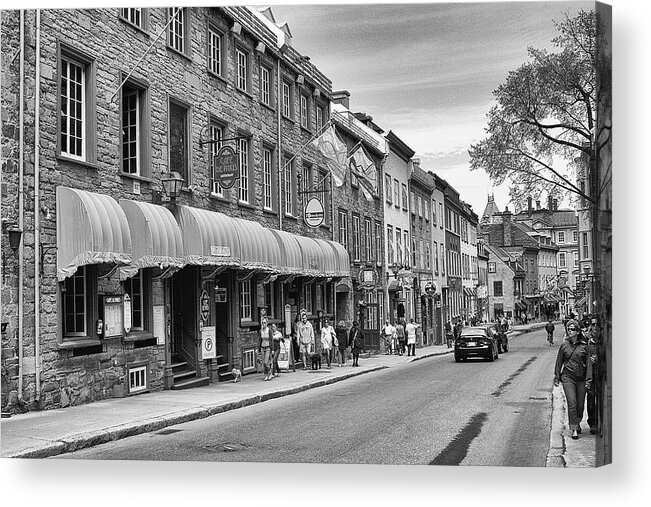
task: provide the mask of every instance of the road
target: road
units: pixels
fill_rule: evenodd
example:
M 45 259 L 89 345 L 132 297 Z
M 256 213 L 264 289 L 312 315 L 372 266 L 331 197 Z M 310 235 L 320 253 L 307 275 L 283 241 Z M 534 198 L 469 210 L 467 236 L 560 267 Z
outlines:
M 545 466 L 550 434 L 552 373 L 558 343 L 548 347 L 544 330 L 512 338 L 509 350 L 493 363 L 477 359 L 455 364 L 452 355 L 427 358 L 308 391 L 172 427 L 153 433 L 141 435 L 60 456 L 52 459 L 99 459 L 183 461 L 394 464 L 525 466 Z

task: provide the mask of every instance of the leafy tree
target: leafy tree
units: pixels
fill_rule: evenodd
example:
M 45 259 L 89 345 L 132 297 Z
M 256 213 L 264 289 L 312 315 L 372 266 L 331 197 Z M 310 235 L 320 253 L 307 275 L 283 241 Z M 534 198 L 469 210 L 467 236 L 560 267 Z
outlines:
M 597 57 L 596 16 L 594 11 L 580 11 L 573 19 L 566 13 L 562 22 L 553 22 L 559 34 L 551 41 L 558 50 L 554 52 L 528 47 L 529 62 L 509 73 L 505 81 L 494 92 L 497 104 L 490 109 L 488 116 L 487 137 L 471 147 L 469 151 L 472 170 L 484 169 L 497 185 L 510 181 L 510 199 L 517 205 L 523 205 L 527 196 L 545 194 L 561 197 L 570 193 L 583 197 L 593 204 L 598 200 L 592 192 L 584 191 L 577 186 L 575 173 L 578 168 L 594 168 L 596 152 L 595 146 L 597 118 L 597 96 L 596 79 Z

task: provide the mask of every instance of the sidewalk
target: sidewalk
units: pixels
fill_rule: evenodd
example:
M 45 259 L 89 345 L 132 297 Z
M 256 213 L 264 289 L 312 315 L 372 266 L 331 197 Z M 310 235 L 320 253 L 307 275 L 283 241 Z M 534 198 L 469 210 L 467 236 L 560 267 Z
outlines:
M 314 371 L 298 369 L 294 372 L 283 373 L 269 382 L 262 381 L 263 374 L 246 375 L 239 383 L 226 382 L 180 391 L 169 390 L 149 393 L 123 398 L 116 398 L 68 408 L 21 414 L 0 420 L 0 458 L 43 458 L 61 454 L 139 434 L 156 431 L 169 426 L 207 417 L 212 415 L 319 387 L 371 372 L 432 356 L 450 354 L 453 350 L 444 345 L 418 348 L 415 357 L 391 355 L 376 355 L 360 359 L 360 367 L 352 368 L 350 359 L 344 367 L 335 366 Z M 552 393 L 552 421 L 550 430 L 550 449 L 547 459 L 547 467 L 593 467 L 595 462 L 595 439 L 586 429 L 579 440 L 571 440 L 567 428 L 563 390 L 555 387 Z M 543 327 L 545 323 L 512 327 L 509 338 Z

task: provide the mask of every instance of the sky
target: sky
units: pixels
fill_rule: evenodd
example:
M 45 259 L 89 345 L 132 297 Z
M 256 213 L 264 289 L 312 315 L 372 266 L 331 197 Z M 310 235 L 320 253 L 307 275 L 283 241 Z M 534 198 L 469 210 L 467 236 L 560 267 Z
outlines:
M 350 110 L 369 113 L 384 131 L 391 130 L 415 151 L 423 169 L 434 172 L 449 182 L 480 217 L 492 192 L 501 211 L 508 203 L 508 185 L 495 187 L 483 171 L 470 171 L 468 148 L 485 137 L 486 115 L 494 102 L 493 92 L 506 78 L 509 73 L 528 61 L 527 47 L 554 49 L 550 41 L 557 33 L 551 20 L 562 21 L 564 12 L 575 13 L 580 9 L 589 10 L 594 2 L 537 2 L 374 4 L 364 3 L 335 5 L 271 4 L 277 23 L 287 22 L 293 35 L 293 47 L 302 54 L 310 56 L 311 62 L 332 81 L 333 89 L 350 91 Z

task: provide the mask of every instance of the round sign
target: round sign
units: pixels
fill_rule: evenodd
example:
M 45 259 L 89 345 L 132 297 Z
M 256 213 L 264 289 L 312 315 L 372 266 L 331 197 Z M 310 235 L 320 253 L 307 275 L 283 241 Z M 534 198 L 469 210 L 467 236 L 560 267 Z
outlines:
M 230 146 L 223 146 L 214 158 L 214 166 L 215 176 L 220 185 L 225 189 L 229 189 L 233 187 L 235 182 L 239 177 L 239 158 L 236 151 Z
M 304 211 L 304 220 L 306 224 L 310 227 L 316 228 L 323 224 L 325 213 L 324 207 L 321 201 L 317 197 L 313 197 L 308 200 L 305 206 Z
M 436 286 L 435 284 L 431 282 L 427 282 L 425 286 L 425 292 L 427 296 L 432 297 L 436 292 Z
M 201 294 L 200 301 L 200 305 L 201 315 L 202 321 L 207 322 L 210 312 L 210 302 L 208 294 L 206 290 L 203 290 Z

